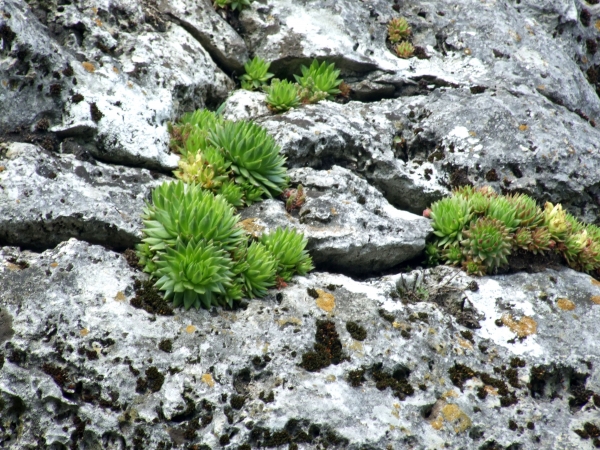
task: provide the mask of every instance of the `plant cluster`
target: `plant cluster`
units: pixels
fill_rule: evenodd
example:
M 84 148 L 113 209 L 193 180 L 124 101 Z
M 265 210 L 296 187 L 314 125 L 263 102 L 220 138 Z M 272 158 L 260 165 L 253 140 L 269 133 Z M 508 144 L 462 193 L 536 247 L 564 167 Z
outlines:
M 237 10 L 241 11 L 245 7 L 249 7 L 253 0 L 214 0 L 214 4 L 215 8 L 219 9 L 224 9 L 229 8 L 233 11 Z
M 499 195 L 488 187 L 477 188 L 466 186 L 454 190 L 452 196 L 439 200 L 423 213 L 431 219 L 435 237 L 426 247 L 427 263 L 434 265 L 441 262 L 462 267 L 471 274 L 483 275 L 507 264 L 507 258 L 513 252 L 519 250 L 531 252 L 535 254 L 553 251 L 561 254 L 573 269 L 585 272 L 600 272 L 600 228 L 595 225 L 581 223 L 573 216 L 565 212 L 560 204 L 545 203 L 544 210 L 538 206 L 534 199 L 524 194 Z
M 302 75 L 294 75 L 296 83 L 275 78 L 271 80 L 271 85 L 266 84 L 274 75 L 268 72 L 270 64 L 257 56 L 245 65 L 246 73 L 240 77 L 242 88 L 250 90 L 261 88 L 267 93 L 266 103 L 273 112 L 284 112 L 301 104 L 316 103 L 322 100 L 329 99 L 339 94 L 347 96 L 349 92 L 348 86 L 343 84 L 343 80 L 339 77 L 340 71 L 335 69 L 334 63 L 328 64 L 324 61 L 320 64 L 315 58 L 309 67 L 302 65 L 301 70 Z
M 288 180 L 284 164 L 286 159 L 279 154 L 280 148 L 265 129 L 249 121 L 229 121 L 208 110 L 198 110 L 192 113 L 185 114 L 177 124 L 170 126 L 172 149 L 182 155 L 178 170 L 174 172 L 178 178 L 188 183 L 194 183 L 216 194 L 221 194 L 232 206 L 239 207 L 257 202 L 264 196 L 270 197 L 280 194 L 286 188 Z
M 391 44 L 393 45 L 398 57 L 405 59 L 412 57 L 415 49 L 409 39 L 412 31 L 409 24 L 405 18 L 393 18 L 388 24 L 388 38 Z
M 244 297 L 261 297 L 280 280 L 287 281 L 296 273 L 304 274 L 313 269 L 311 258 L 305 249 L 307 241 L 303 235 L 291 229 L 277 229 L 272 233 L 266 233 L 257 241 L 250 241 L 250 237 L 239 224 L 239 219 L 234 209 L 222 195 L 216 195 L 199 184 L 179 180 L 164 183 L 152 191 L 152 203 L 145 206 L 143 217 L 144 228 L 142 241 L 137 247 L 137 253 L 144 270 L 157 280 L 155 284 L 175 306 L 191 307 L 232 306 L 233 302 Z

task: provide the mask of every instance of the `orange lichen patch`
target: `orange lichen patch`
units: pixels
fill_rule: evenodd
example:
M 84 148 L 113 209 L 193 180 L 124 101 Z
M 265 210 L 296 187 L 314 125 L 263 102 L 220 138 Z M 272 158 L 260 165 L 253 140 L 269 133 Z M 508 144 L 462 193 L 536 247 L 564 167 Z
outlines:
M 265 228 L 255 222 L 259 219 L 255 218 L 249 218 L 241 221 L 239 224 L 246 232 L 250 234 L 254 237 L 260 237 Z
M 101 20 L 102 19 L 97 18 L 93 20 L 95 21 L 93 22 L 95 22 L 97 26 L 101 27 L 103 24 Z
M 527 316 L 523 316 L 520 320 L 515 321 L 511 314 L 504 314 L 501 319 L 503 323 L 513 331 L 519 337 L 525 337 L 537 333 L 537 322 L 532 318 Z
M 337 210 L 333 207 L 332 206 L 330 210 L 332 215 L 336 215 L 338 214 Z
M 0 166 L 0 172 L 3 172 L 5 170 L 5 166 Z
M 190 334 L 196 331 L 196 327 L 192 325 L 188 325 L 185 329 L 186 332 Z
M 119 73 L 119 69 L 117 67 L 113 66 L 112 68 L 113 72 L 117 73 L 117 74 Z
M 282 328 L 286 325 L 290 324 L 292 325 L 301 326 L 302 324 L 302 320 L 296 317 L 289 317 L 285 318 L 282 318 L 276 321 L 281 328 Z
M 441 395 L 441 398 L 445 399 L 451 397 L 457 398 L 460 395 L 453 389 L 450 390 L 445 392 Z
M 89 330 L 86 328 L 79 330 L 80 335 L 83 337 L 87 336 L 89 334 Z
M 524 131 L 528 130 L 528 125 L 524 124 L 520 124 L 522 125 L 519 125 L 519 129 L 520 131 Z
M 85 70 L 90 73 L 96 72 L 95 71 L 96 69 L 94 64 L 86 61 L 87 62 L 82 62 L 82 65 Z
M 205 383 L 210 387 L 214 387 L 215 383 L 213 378 L 212 375 L 207 373 L 207 374 L 202 375 L 201 380 Z
M 464 348 L 469 349 L 473 349 L 473 347 L 472 343 L 466 340 L 459 338 L 458 341 L 459 345 Z
M 444 419 L 454 425 L 454 431 L 457 433 L 463 432 L 470 427 L 471 427 L 472 423 L 471 419 L 456 405 L 452 404 L 448 404 L 443 407 L 441 412 Z
M 54 262 L 50 264 L 50 267 L 55 268 L 59 265 L 57 262 Z
M 559 298 L 557 301 L 557 306 L 561 309 L 566 311 L 570 311 L 574 310 L 576 306 L 575 303 L 566 298 Z
M 473 137 L 475 137 L 477 135 L 475 131 L 469 131 L 469 135 Z
M 118 291 L 114 299 L 117 301 L 121 302 L 126 300 L 126 296 L 125 295 L 122 291 Z
M 355 341 L 353 340 L 351 344 L 348 345 L 348 349 L 349 348 L 354 351 L 361 353 L 365 350 L 364 349 L 363 344 L 359 341 Z
M 436 419 L 430 422 L 432 427 L 437 430 L 440 430 L 443 426 L 443 418 L 440 416 L 439 415 Z
M 593 285 L 598 286 L 600 286 L 600 281 L 597 280 L 593 278 L 590 278 Z
M 545 85 L 539 85 L 535 88 L 538 90 L 542 91 L 546 89 Z
M 600 305 L 600 296 L 593 296 L 590 298 L 593 303 Z
M 485 384 L 484 389 L 488 394 L 496 396 L 498 395 L 498 389 L 488 385 L 486 385 Z
M 600 31 L 600 20 L 596 20 L 595 24 L 595 28 L 599 31 Z
M 23 269 L 18 265 L 10 262 L 5 262 L 6 267 L 10 270 L 13 271 L 18 271 Z
M 316 303 L 319 308 L 327 312 L 331 312 L 335 306 L 335 299 L 333 295 L 324 291 L 320 289 L 315 289 L 318 294 L 318 298 L 316 299 Z

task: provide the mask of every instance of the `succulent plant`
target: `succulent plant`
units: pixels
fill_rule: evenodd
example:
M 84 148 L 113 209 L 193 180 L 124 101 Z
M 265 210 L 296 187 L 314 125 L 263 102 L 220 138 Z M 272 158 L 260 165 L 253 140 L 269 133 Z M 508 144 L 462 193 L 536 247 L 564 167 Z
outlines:
M 228 7 L 230 5 L 231 1 L 232 0 L 214 0 L 214 4 L 215 8 L 219 8 L 223 9 Z
M 549 250 L 553 248 L 555 244 L 549 231 L 547 227 L 544 226 L 535 228 L 531 232 L 531 243 L 529 246 L 528 250 L 535 254 L 541 253 Z
M 570 267 L 580 270 L 582 269 L 581 264 L 580 257 L 588 245 L 590 240 L 588 236 L 587 231 L 584 229 L 574 233 L 568 233 L 564 241 L 561 245 L 562 253 Z
M 143 222 L 145 226 L 143 230 L 145 237 L 142 242 L 148 245 L 150 252 L 166 251 L 167 248 L 173 248 L 178 240 L 182 240 L 184 244 L 194 239 L 214 240 L 223 249 L 230 251 L 236 248 L 245 237 L 242 229 L 237 226 L 238 218 L 234 213 L 233 209 L 222 196 L 215 196 L 209 191 L 203 189 L 198 185 L 185 184 L 181 180 L 162 184 L 152 191 L 152 205 L 147 205 L 144 209 Z
M 529 250 L 531 245 L 533 241 L 532 232 L 529 228 L 519 228 L 514 235 L 514 246 L 525 250 Z
M 245 7 L 248 7 L 252 4 L 250 3 L 254 0 L 230 0 L 230 5 L 232 10 L 241 10 Z
M 467 200 L 460 196 L 453 196 L 444 198 L 432 204 L 429 215 L 432 220 L 432 225 L 435 235 L 439 237 L 438 246 L 448 246 L 454 242 L 461 240 L 463 230 L 471 220 L 472 214 Z
M 187 310 L 194 305 L 197 309 L 201 306 L 208 308 L 215 304 L 227 303 L 231 306 L 233 298 L 227 298 L 227 289 L 233 285 L 233 261 L 228 256 L 226 251 L 203 239 L 192 239 L 186 245 L 182 240 L 178 240 L 173 248 L 169 247 L 156 263 L 158 267 L 157 274 L 159 278 L 155 284 L 158 289 L 165 291 L 165 299 L 173 300 L 174 306 L 184 306 Z
M 271 252 L 262 244 L 258 242 L 252 242 L 248 248 L 245 260 L 248 266 L 242 273 L 245 289 L 250 297 L 263 297 L 269 288 L 275 285 L 276 277 L 277 262 Z
M 277 228 L 274 232 L 262 234 L 260 241 L 274 256 L 277 263 L 277 275 L 285 281 L 289 281 L 294 273 L 303 275 L 314 268 L 310 257 L 305 249 L 307 242 L 306 238 L 295 230 L 286 228 L 287 229 Z
M 186 156 L 190 153 L 194 154 L 201 150 L 203 150 L 208 146 L 207 141 L 208 130 L 213 129 L 222 122 L 222 118 L 209 110 L 201 109 L 193 112 L 184 114 L 176 124 L 169 124 L 168 128 L 172 137 L 170 145 L 173 150 Z
M 287 189 L 283 192 L 282 196 L 286 202 L 286 209 L 289 213 L 295 209 L 299 209 L 303 205 L 306 200 L 306 197 L 303 186 L 299 184 L 296 189 Z
M 279 153 L 279 147 L 265 129 L 251 122 L 246 121 L 234 122 L 226 121 L 222 126 L 210 131 L 209 141 L 216 147 L 222 150 L 226 158 L 232 162 L 231 169 L 236 175 L 236 183 L 241 184 L 245 181 L 259 188 L 269 197 L 281 193 L 287 184 L 287 178 L 284 158 Z
M 485 265 L 480 261 L 475 261 L 470 259 L 466 259 L 462 264 L 463 269 L 468 273 L 472 275 L 476 275 L 481 276 L 485 275 L 487 269 Z
M 339 86 L 343 80 L 338 78 L 340 71 L 335 69 L 334 63 L 328 64 L 324 60 L 320 65 L 315 58 L 308 68 L 302 64 L 301 68 L 302 76 L 293 75 L 301 88 L 301 98 L 306 101 L 313 103 L 320 100 L 329 98 L 340 93 Z
M 266 101 L 269 107 L 272 111 L 281 112 L 287 111 L 291 108 L 296 107 L 300 104 L 300 99 L 298 95 L 298 86 L 286 80 L 281 81 L 277 79 L 273 79 L 270 86 L 266 87 L 265 91 L 267 95 Z
M 567 220 L 566 213 L 560 204 L 554 205 L 550 202 L 546 202 L 544 210 L 544 223 L 551 235 L 553 240 L 557 242 L 562 242 L 566 239 L 567 235 L 570 230 L 570 225 Z
M 431 266 L 437 265 L 439 263 L 441 256 L 439 248 L 435 243 L 427 243 L 425 247 L 426 263 Z
M 486 215 L 491 199 L 498 195 L 492 189 L 487 187 L 477 188 L 467 185 L 466 186 L 462 186 L 453 190 L 453 195 L 462 197 L 468 201 L 471 211 L 477 216 Z
M 407 41 L 403 41 L 398 44 L 395 48 L 395 49 L 397 56 L 403 59 L 407 59 L 413 56 L 414 54 L 414 47 L 411 43 Z
M 189 152 L 186 157 L 180 158 L 178 165 L 180 170 L 174 171 L 176 177 L 187 183 L 194 183 L 200 185 L 202 188 L 217 192 L 225 181 L 229 179 L 227 173 L 231 163 L 225 160 L 219 152 L 213 146 L 208 149 L 195 153 Z
M 540 207 L 539 207 L 534 199 L 524 194 L 515 194 L 506 196 L 506 200 L 513 205 L 516 211 L 516 218 L 519 222 L 520 227 L 534 228 L 542 225 L 544 220 L 544 215 Z
M 388 22 L 388 37 L 391 43 L 394 44 L 400 41 L 400 40 L 408 38 L 411 34 L 411 30 L 410 26 L 405 18 L 401 17 L 399 18 L 394 18 Z
M 446 264 L 455 265 L 461 265 L 464 258 L 463 252 L 458 242 L 456 242 L 451 245 L 443 249 L 442 254 Z
M 510 232 L 515 231 L 521 222 L 517 217 L 517 211 L 516 206 L 503 196 L 498 196 L 491 199 L 486 215 L 488 217 L 496 219 L 503 223 Z
M 510 254 L 512 246 L 512 236 L 504 223 L 497 219 L 489 217 L 481 217 L 471 224 L 468 230 L 463 233 L 465 239 L 460 242 L 467 260 L 477 262 L 481 262 L 489 272 L 503 265 L 507 264 L 507 256 Z
M 246 73 L 240 77 L 242 88 L 249 90 L 254 90 L 266 84 L 269 79 L 273 77 L 273 74 L 268 72 L 270 64 L 258 56 L 255 56 L 252 60 L 246 63 L 244 67 L 246 71 Z

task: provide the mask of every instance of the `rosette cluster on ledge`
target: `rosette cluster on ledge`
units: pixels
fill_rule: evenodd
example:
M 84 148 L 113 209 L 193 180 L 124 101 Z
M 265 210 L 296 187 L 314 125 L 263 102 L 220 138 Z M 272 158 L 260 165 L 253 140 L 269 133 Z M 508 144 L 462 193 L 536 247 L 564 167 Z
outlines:
M 180 180 L 162 184 L 152 192 L 152 204 L 148 204 L 144 210 L 143 220 L 145 227 L 143 231 L 144 237 L 137 247 L 140 263 L 151 276 L 157 279 L 156 286 L 165 293 L 165 298 L 173 301 L 175 306 L 193 307 L 233 306 L 233 302 L 245 297 L 250 298 L 264 296 L 269 288 L 275 286 L 277 282 L 288 281 L 295 274 L 305 274 L 313 268 L 311 259 L 305 248 L 307 242 L 303 235 L 288 229 L 277 229 L 273 234 L 264 234 L 259 241 L 250 242 L 251 238 L 239 225 L 239 217 L 223 195 L 215 195 L 198 184 L 187 184 Z
M 560 204 L 554 205 L 548 201 L 542 210 L 533 199 L 523 194 L 499 195 L 488 187 L 477 188 L 466 186 L 454 190 L 452 196 L 435 202 L 423 215 L 431 218 L 435 237 L 426 247 L 427 262 L 431 265 L 444 263 L 463 267 L 468 273 L 481 275 L 492 272 L 508 263 L 507 258 L 515 251 L 530 252 L 535 254 L 553 251 L 562 255 L 570 267 L 583 272 L 600 274 L 600 229 L 597 225 L 581 223 L 573 216 L 565 212 Z

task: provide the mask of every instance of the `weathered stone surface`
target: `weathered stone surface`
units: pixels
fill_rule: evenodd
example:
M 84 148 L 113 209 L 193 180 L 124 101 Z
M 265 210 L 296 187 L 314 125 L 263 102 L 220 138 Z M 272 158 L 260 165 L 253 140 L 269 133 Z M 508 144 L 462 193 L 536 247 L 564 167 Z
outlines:
M 94 139 L 91 150 L 96 158 L 111 162 L 170 168 L 177 166 L 177 158 L 168 151 L 169 138 L 165 125 L 182 112 L 219 102 L 233 84 L 216 65 L 198 41 L 178 25 L 166 21 L 152 7 L 131 1 L 114 1 L 101 8 L 93 4 L 83 5 L 41 6 L 32 1 L 32 10 L 23 1 L 9 0 L 4 5 L 5 14 L 0 25 L 14 34 L 11 40 L 3 40 L 3 57 L 0 69 L 0 102 L 13 108 L 2 108 L 0 115 L 0 134 L 15 132 L 27 140 L 28 130 L 44 119 L 49 122 L 47 128 L 62 138 L 72 136 Z
M 13 335 L 2 349 L 0 379 L 3 419 L 0 441 L 7 448 L 60 445 L 112 448 L 137 445 L 145 448 L 205 444 L 217 449 L 228 437 L 232 446 L 297 442 L 303 450 L 325 443 L 331 448 L 437 447 L 449 442 L 450 449 L 518 445 L 524 449 L 553 448 L 558 441 L 564 449 L 593 449 L 593 439 L 583 440 L 574 432 L 598 421 L 594 402 L 600 400 L 599 350 L 595 343 L 600 312 L 598 283 L 586 275 L 567 269 L 473 279 L 454 269 L 442 267 L 360 283 L 343 276 L 323 273 L 296 278 L 287 289 L 235 311 L 178 311 L 176 316 L 156 316 L 131 306 L 134 274 L 121 255 L 73 239 L 40 255 L 7 247 L 0 250 L 0 281 L 2 285 L 2 314 L 10 316 Z M 310 358 L 317 330 L 332 338 L 327 344 L 339 358 L 336 365 Z M 468 312 L 481 328 L 464 328 L 458 320 Z
M 377 190 L 348 170 L 334 165 L 329 171 L 317 171 L 309 168 L 290 170 L 291 185 L 303 184 L 307 197 L 306 202 L 290 214 L 286 212 L 285 204 L 278 200 L 270 200 L 256 204 L 242 211 L 242 216 L 249 231 L 255 234 L 281 227 L 292 227 L 304 233 L 308 240 L 307 248 L 319 270 L 333 270 L 356 274 L 371 273 L 393 267 L 418 255 L 425 248 L 425 239 L 431 232 L 430 220 L 393 208 Z
M 0 184 L 1 188 L 0 203 L 0 242 L 4 245 L 17 245 L 26 247 L 45 248 L 53 247 L 64 240 L 74 237 L 118 249 L 132 248 L 141 237 L 141 213 L 145 200 L 149 197 L 151 189 L 166 180 L 165 176 L 142 169 L 113 166 L 93 161 L 93 163 L 78 160 L 75 155 L 56 155 L 33 145 L 14 143 L 0 150 Z
M 227 99 L 222 114 L 225 119 L 237 121 L 242 120 L 253 120 L 259 117 L 268 116 L 272 114 L 269 110 L 265 100 L 267 96 L 263 93 L 240 89 L 234 91 Z

